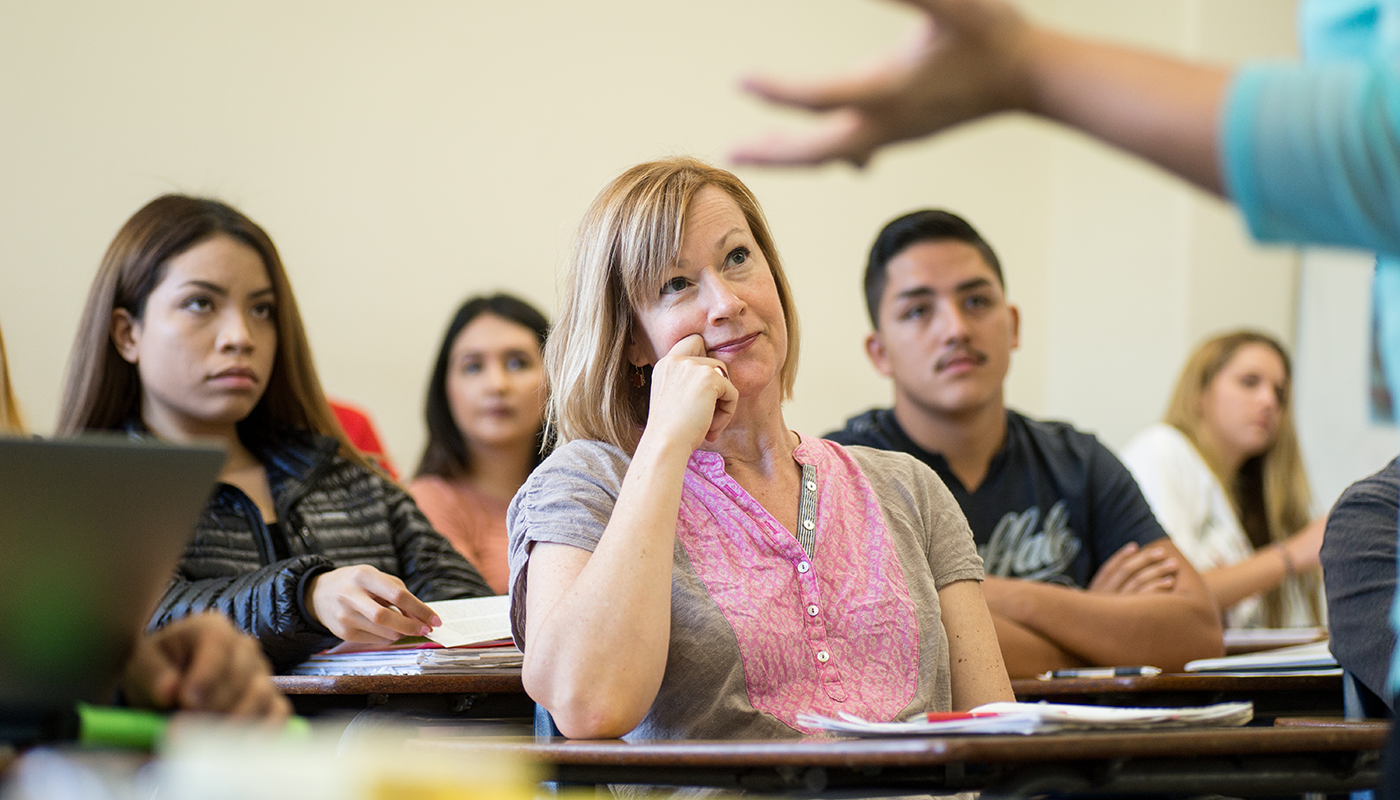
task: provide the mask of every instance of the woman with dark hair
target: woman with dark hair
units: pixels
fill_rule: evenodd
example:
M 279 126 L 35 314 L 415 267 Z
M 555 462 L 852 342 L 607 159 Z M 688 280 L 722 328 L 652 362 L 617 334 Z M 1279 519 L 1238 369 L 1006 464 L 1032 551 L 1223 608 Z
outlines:
M 407 488 L 437 530 L 480 570 L 494 591 L 505 595 L 508 585 L 506 512 L 508 503 L 543 456 L 544 375 L 541 355 L 550 327 L 544 315 L 527 303 L 506 293 L 469 299 L 458 309 L 442 341 L 427 394 L 426 410 L 429 438 L 414 479 Z
M 126 222 L 107 251 L 90 292 L 69 366 L 58 431 L 117 430 L 169 441 L 217 440 L 229 451 L 218 483 L 152 623 L 155 627 L 201 611 L 216 610 L 259 639 L 276 668 L 286 668 L 341 640 L 380 644 L 427 631 L 441 623 L 424 601 L 491 594 L 481 576 L 436 533 L 404 491 L 372 469 L 345 439 L 323 397 L 293 293 L 274 244 L 260 227 L 232 207 L 214 200 L 167 194 L 150 202 Z

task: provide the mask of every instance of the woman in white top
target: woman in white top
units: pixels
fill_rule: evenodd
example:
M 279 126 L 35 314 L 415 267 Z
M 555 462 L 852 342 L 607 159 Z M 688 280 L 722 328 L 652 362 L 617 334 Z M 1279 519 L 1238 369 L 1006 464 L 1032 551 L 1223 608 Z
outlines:
M 1179 549 L 1201 573 L 1216 598 L 1228 627 L 1315 626 L 1323 623 L 1318 560 L 1325 520 L 1309 521 L 1310 494 L 1291 415 L 1289 359 L 1279 343 L 1267 335 L 1242 330 L 1212 338 L 1197 349 L 1184 368 L 1163 422 L 1144 430 L 1128 444 L 1122 455 L 1158 518 Z

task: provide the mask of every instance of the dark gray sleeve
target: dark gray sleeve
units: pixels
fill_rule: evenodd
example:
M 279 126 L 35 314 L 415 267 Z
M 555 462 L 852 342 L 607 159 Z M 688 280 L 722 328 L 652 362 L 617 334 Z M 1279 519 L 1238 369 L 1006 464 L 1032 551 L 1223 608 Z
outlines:
M 1092 532 L 1092 571 L 1096 572 L 1103 563 L 1123 546 L 1131 542 L 1141 546 L 1166 537 L 1167 534 L 1153 513 L 1140 488 L 1125 465 L 1101 443 L 1095 440 L 1093 463 L 1088 478 L 1090 524 Z
M 1397 576 L 1397 516 L 1400 512 L 1400 459 L 1396 459 L 1377 473 L 1354 484 L 1343 493 L 1329 514 L 1321 554 L 1326 589 L 1330 636 L 1330 648 L 1340 665 L 1390 706 L 1392 700 L 1386 689 L 1391 656 L 1397 640 L 1388 620 Z
M 281 671 L 340 641 L 322 626 L 309 620 L 300 603 L 302 586 L 306 578 L 334 567 L 329 560 L 319 555 L 305 555 L 276 562 L 236 577 L 191 579 L 181 565 L 168 586 L 147 629 L 153 630 L 190 615 L 212 611 L 227 617 L 237 627 L 260 641 L 265 652 L 277 671 Z
M 416 597 L 426 602 L 458 598 L 491 596 L 495 594 L 475 567 L 458 552 L 433 528 L 410 495 L 396 484 L 383 480 L 388 517 L 395 551 L 405 585 Z

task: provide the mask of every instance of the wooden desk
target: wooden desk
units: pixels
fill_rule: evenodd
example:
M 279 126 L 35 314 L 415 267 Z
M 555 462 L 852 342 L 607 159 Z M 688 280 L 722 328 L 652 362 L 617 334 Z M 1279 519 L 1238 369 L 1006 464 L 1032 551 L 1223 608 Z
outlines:
M 302 676 L 274 676 L 273 682 L 291 701 L 298 714 L 313 716 L 328 713 L 380 708 L 473 718 L 533 719 L 534 704 L 524 692 L 519 669 L 485 669 L 464 675 Z
M 1026 702 L 1046 701 L 1095 705 L 1161 707 L 1206 705 L 1221 702 L 1248 700 L 1254 702 L 1256 720 L 1267 723 L 1280 716 L 1343 716 L 1341 675 L 1321 676 L 1224 676 L 1191 673 L 1149 677 L 1079 678 L 1044 680 L 1035 679 L 1013 680 L 1012 687 L 1017 699 Z
M 1017 700 L 1128 706 L 1182 706 L 1241 700 L 1254 701 L 1256 718 L 1265 723 L 1279 716 L 1342 716 L 1340 676 L 1260 676 L 1240 677 L 1188 674 L 1135 677 L 1011 681 Z M 463 675 L 314 676 L 275 676 L 274 683 L 287 695 L 300 714 L 312 716 L 327 712 L 383 707 L 475 717 L 529 718 L 533 716 L 533 703 L 524 692 L 519 669 L 499 669 Z
M 1049 792 L 1156 794 L 1297 795 L 1306 792 L 1341 792 L 1372 787 L 1379 781 L 1379 753 L 1388 729 L 1384 723 L 1363 722 L 1325 726 L 1265 727 L 1142 732 L 1109 732 L 1020 736 L 974 736 L 882 739 L 814 739 L 787 741 L 677 741 L 649 742 L 447 738 L 409 740 L 407 747 L 424 750 L 517 756 L 544 764 L 560 782 L 705 786 L 761 792 L 791 791 L 809 793 L 887 790 L 909 792 L 981 790 L 983 798 L 1022 797 Z

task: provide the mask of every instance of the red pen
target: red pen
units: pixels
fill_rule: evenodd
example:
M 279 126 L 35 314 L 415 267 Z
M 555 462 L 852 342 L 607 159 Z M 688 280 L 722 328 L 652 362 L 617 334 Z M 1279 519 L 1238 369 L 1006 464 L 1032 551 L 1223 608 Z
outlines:
M 927 712 L 924 716 L 926 722 L 935 722 L 960 720 L 998 716 L 1001 712 L 987 711 L 960 711 L 958 712 Z

